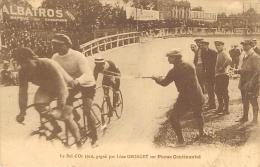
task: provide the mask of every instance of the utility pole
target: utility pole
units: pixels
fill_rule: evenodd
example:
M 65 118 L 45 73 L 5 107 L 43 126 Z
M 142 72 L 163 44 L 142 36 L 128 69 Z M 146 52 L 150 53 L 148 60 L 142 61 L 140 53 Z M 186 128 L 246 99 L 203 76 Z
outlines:
M 245 8 L 244 10 L 245 7 L 245 3 L 244 0 L 243 1 L 243 15 L 244 13 Z
M 137 24 L 139 24 L 138 17 L 138 8 L 140 5 L 140 0 L 138 0 L 136 6 L 135 4 L 136 8 L 136 28 L 137 32 L 139 29 L 139 25 Z

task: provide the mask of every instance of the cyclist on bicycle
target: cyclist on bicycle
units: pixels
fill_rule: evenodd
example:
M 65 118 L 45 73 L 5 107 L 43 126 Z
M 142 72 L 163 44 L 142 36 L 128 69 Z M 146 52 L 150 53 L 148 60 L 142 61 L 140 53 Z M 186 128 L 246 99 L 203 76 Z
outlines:
M 93 116 L 90 111 L 92 106 L 92 102 L 95 94 L 95 90 L 96 84 L 93 73 L 93 69 L 91 69 L 88 61 L 83 54 L 77 51 L 72 49 L 72 44 L 71 40 L 67 35 L 61 34 L 55 34 L 52 40 L 52 44 L 54 53 L 52 59 L 59 63 L 63 68 L 73 79 L 71 83 L 71 88 L 69 91 L 69 96 L 66 104 L 72 105 L 74 96 L 80 92 L 82 96 L 83 106 L 83 111 L 87 118 L 87 124 L 89 131 L 90 129 L 91 145 L 94 147 L 98 145 L 96 143 L 97 139 L 97 132 L 96 127 L 95 120 Z
M 103 75 L 102 86 L 103 84 L 104 93 L 108 99 L 106 100 L 110 101 L 109 98 L 109 88 L 107 87 L 112 87 L 114 91 L 113 92 L 113 97 L 114 95 L 113 102 L 113 106 L 109 106 L 111 107 L 115 107 L 117 104 L 119 98 L 120 92 L 119 94 L 120 82 L 120 76 L 121 76 L 119 68 L 115 65 L 115 63 L 109 60 L 105 60 L 103 57 L 99 56 L 100 57 L 95 58 L 95 61 L 94 76 L 97 81 L 98 75 L 100 73 L 104 74 Z M 113 113 L 111 108 L 107 116 L 109 116 L 111 117 Z
M 46 138 L 50 140 L 58 136 L 56 135 L 62 131 L 55 119 L 60 119 L 65 121 L 68 125 L 69 130 L 75 138 L 77 146 L 80 146 L 80 138 L 81 138 L 77 124 L 73 121 L 72 108 L 69 106 L 65 105 L 66 100 L 68 95 L 68 91 L 65 83 L 73 80 L 55 61 L 45 58 L 40 58 L 29 48 L 19 48 L 13 51 L 13 57 L 17 62 L 19 70 L 19 102 L 20 112 L 16 118 L 17 122 L 22 123 L 26 114 L 27 105 L 28 97 L 28 86 L 29 82 L 31 82 L 39 87 L 36 92 L 34 98 L 35 109 L 38 111 L 41 116 L 49 120 L 53 127 L 52 134 Z M 57 110 L 47 113 L 48 109 L 47 108 L 48 104 L 57 98 Z M 60 115 L 54 115 L 54 113 L 58 114 Z

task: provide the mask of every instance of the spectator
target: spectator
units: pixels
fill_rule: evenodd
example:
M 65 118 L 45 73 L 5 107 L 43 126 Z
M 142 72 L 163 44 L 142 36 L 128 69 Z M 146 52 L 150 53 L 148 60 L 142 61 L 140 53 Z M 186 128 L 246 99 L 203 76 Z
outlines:
M 214 89 L 215 85 L 215 67 L 216 63 L 217 53 L 215 50 L 209 48 L 209 42 L 205 41 L 202 41 L 200 42 L 202 51 L 201 52 L 202 60 L 204 68 L 205 73 L 205 77 L 206 87 L 208 95 L 208 106 L 207 110 L 215 109 L 216 108 L 215 97 Z
M 232 46 L 231 50 L 229 52 L 230 56 L 232 60 L 231 67 L 237 69 L 238 69 L 239 61 L 240 58 L 239 57 L 241 54 L 240 49 L 238 49 L 238 45 L 233 45 L 235 46 Z

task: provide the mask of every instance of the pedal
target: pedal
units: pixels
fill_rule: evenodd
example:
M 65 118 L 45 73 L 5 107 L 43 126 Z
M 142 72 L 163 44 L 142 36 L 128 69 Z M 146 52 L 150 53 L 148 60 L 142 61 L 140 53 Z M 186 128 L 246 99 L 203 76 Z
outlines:
M 32 136 L 37 135 L 41 135 L 39 134 L 44 133 L 39 131 L 41 130 L 38 130 L 31 132 L 30 136 L 31 135 Z
M 58 138 L 58 135 L 53 133 L 45 138 L 47 139 L 45 140 L 49 140 L 47 141 L 52 140 Z
M 41 126 L 40 125 L 39 130 L 50 130 L 45 126 Z
M 40 137 L 45 136 L 47 135 L 43 132 L 40 132 L 39 135 Z

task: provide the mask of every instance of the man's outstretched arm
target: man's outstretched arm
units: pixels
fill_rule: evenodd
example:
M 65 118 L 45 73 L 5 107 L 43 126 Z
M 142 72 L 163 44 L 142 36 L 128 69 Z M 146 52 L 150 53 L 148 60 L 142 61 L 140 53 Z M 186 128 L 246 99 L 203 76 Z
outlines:
M 164 78 L 160 77 L 152 77 L 153 81 L 154 79 L 156 83 L 162 86 L 167 86 L 174 81 L 175 75 L 174 70 L 170 70 Z

